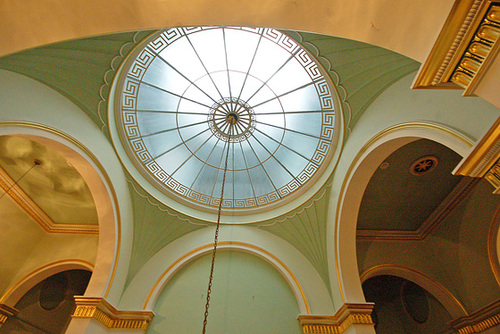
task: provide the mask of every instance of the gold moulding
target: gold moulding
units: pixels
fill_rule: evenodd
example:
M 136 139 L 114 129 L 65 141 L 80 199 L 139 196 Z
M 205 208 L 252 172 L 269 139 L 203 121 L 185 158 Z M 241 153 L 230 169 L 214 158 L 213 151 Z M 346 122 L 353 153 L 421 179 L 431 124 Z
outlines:
M 470 315 L 466 316 L 454 320 L 449 324 L 460 334 L 465 334 L 480 333 L 489 329 L 496 326 L 500 325 L 500 300 L 499 300 L 477 311 Z
M 133 329 L 146 330 L 148 327 L 154 316 L 153 311 L 120 311 L 115 308 L 104 299 L 102 298 L 97 298 L 75 297 L 76 308 L 72 316 L 74 318 L 92 318 L 99 322 L 108 328 L 115 329 Z
M 346 303 L 337 311 L 335 315 L 331 316 L 304 315 L 300 315 L 298 319 L 304 334 L 340 334 L 347 330 L 351 325 L 366 325 L 373 326 L 374 324 L 371 315 L 374 305 L 373 303 L 357 304 Z

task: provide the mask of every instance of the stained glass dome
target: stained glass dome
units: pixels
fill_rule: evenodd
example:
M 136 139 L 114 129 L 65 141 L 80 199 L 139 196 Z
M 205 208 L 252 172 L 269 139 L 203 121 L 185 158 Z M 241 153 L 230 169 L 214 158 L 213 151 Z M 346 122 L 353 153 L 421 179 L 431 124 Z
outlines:
M 334 100 L 331 87 L 323 71 L 311 55 L 289 36 L 275 29 L 232 27 L 192 27 L 188 28 L 175 28 L 153 35 L 137 52 L 137 56 L 128 63 L 122 78 L 116 115 L 121 138 L 129 156 L 141 173 L 159 189 L 177 200 L 207 211 L 216 211 L 220 202 L 223 174 L 227 153 L 227 171 L 222 208 L 238 213 L 243 213 L 266 209 L 294 199 L 322 174 L 334 151 L 336 134 Z

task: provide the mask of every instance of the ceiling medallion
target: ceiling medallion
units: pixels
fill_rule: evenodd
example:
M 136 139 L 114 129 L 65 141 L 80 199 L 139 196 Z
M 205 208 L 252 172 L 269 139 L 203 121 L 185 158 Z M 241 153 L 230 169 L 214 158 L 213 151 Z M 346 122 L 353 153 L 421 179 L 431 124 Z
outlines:
M 328 77 L 312 56 L 289 36 L 277 30 L 265 28 L 227 27 L 188 27 L 168 29 L 151 36 L 142 47 L 137 49 L 124 68 L 119 85 L 117 123 L 120 136 L 128 155 L 140 172 L 162 192 L 183 203 L 213 213 L 217 211 L 224 167 L 224 153 L 229 149 L 226 184 L 227 197 L 223 199 L 222 208 L 234 214 L 256 213 L 290 202 L 311 187 L 325 171 L 335 151 L 337 135 L 334 98 Z
M 430 172 L 435 169 L 438 163 L 438 158 L 434 156 L 425 156 L 420 158 L 413 162 L 410 168 L 411 175 L 412 174 L 418 176 L 424 175 Z

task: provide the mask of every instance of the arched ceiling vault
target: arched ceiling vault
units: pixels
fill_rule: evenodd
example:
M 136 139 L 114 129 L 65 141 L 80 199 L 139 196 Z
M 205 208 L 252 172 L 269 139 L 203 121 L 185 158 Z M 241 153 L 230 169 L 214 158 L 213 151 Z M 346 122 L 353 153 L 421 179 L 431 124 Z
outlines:
M 128 52 L 152 31 L 139 31 L 106 35 L 58 43 L 29 50 L 0 58 L 0 68 L 19 73 L 39 81 L 58 91 L 79 106 L 109 138 L 107 119 L 107 103 L 111 83 L 117 69 Z M 336 37 L 291 31 L 286 32 L 302 43 L 322 64 L 337 87 L 343 110 L 347 136 L 361 115 L 375 98 L 394 82 L 418 69 L 419 63 L 388 50 L 376 46 Z M 142 224 L 136 224 L 135 229 L 134 248 L 128 280 L 130 280 L 145 262 L 160 249 L 177 238 L 198 228 L 206 226 L 206 222 L 193 219 L 159 203 L 130 178 L 130 190 L 133 199 L 135 221 Z M 326 239 L 326 222 L 329 187 L 325 185 L 313 198 L 294 211 L 269 221 L 260 222 L 255 225 L 286 240 L 302 252 L 313 264 L 324 280 L 328 282 Z M 162 229 L 162 233 L 146 233 Z

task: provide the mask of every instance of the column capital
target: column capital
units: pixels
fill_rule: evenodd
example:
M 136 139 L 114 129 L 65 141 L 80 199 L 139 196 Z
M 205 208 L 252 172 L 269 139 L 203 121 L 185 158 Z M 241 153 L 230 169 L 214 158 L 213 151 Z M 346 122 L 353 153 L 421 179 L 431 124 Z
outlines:
M 145 331 L 154 317 L 154 313 L 151 311 L 146 311 L 142 310 L 138 311 L 126 311 L 117 309 L 102 297 L 79 297 L 75 296 L 75 300 L 76 308 L 71 318 L 91 318 L 99 322 L 106 327 L 112 329 L 137 329 Z
M 347 330 L 350 326 L 357 325 L 374 325 L 371 315 L 374 305 L 373 303 L 355 303 L 345 303 L 333 316 L 323 315 L 299 315 L 298 320 L 303 330 L 303 334 L 322 333 L 329 333 L 340 334 Z

